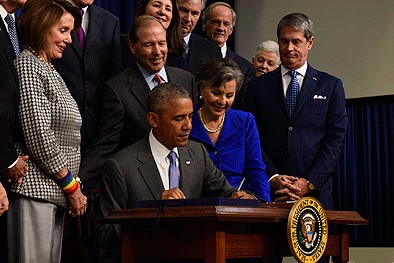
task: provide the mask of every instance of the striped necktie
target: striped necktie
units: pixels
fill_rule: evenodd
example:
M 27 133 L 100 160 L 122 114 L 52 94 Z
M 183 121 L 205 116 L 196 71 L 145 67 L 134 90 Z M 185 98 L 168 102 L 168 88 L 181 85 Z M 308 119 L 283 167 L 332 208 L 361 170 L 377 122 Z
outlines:
M 162 84 L 163 82 L 163 81 L 159 73 L 155 73 L 154 76 L 154 78 L 153 78 L 155 81 L 157 85 L 155 86 Z

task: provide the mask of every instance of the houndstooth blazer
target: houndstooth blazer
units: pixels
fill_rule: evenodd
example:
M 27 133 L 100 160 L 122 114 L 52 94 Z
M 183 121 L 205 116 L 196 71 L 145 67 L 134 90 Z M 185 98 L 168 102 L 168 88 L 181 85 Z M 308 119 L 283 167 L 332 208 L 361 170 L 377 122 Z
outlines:
M 11 191 L 22 195 L 47 201 L 64 207 L 68 206 L 68 200 L 63 192 L 54 181 L 52 175 L 67 166 L 76 178 L 80 162 L 80 130 L 82 122 L 77 105 L 68 90 L 63 80 L 55 69 L 32 54 L 29 50 L 25 49 L 15 61 L 16 68 L 19 78 L 20 88 L 19 118 L 22 128 L 24 140 L 15 144 L 19 155 L 30 155 L 27 164 L 29 169 L 21 185 L 13 184 Z

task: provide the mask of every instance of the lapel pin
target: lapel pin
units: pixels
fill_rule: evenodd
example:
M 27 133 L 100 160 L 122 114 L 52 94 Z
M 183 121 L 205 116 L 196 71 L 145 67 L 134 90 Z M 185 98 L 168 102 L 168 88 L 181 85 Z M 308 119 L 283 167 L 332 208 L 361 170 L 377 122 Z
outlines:
M 317 79 L 318 78 L 312 77 L 314 78 L 312 79 L 316 81 Z
M 190 163 L 190 160 L 187 160 L 186 163 L 188 165 L 190 165 L 191 161 Z

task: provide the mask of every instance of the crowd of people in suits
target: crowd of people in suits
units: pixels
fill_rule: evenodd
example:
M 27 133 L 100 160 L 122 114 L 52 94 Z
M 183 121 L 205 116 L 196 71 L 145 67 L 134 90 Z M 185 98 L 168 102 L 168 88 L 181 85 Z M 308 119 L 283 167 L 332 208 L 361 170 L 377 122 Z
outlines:
M 306 60 L 314 43 L 313 24 L 305 14 L 292 13 L 282 18 L 277 27 L 278 43 L 268 40 L 258 45 L 255 56 L 249 61 L 230 49 L 227 42 L 235 27 L 236 13 L 228 3 L 216 2 L 205 8 L 206 0 L 139 0 L 136 17 L 128 33 L 121 36 L 118 18 L 94 4 L 94 0 L 0 0 L 0 60 L 2 73 L 0 80 L 0 262 L 120 262 L 120 226 L 95 224 L 97 217 L 104 217 L 113 209 L 133 208 L 136 200 L 175 199 L 221 196 L 236 198 L 259 199 L 264 202 L 296 200 L 304 196 L 315 196 L 326 209 L 334 209 L 332 198 L 332 178 L 341 154 L 347 125 L 344 89 L 340 79 L 312 68 Z M 193 32 L 201 15 L 206 38 Z M 21 8 L 19 18 L 14 13 Z

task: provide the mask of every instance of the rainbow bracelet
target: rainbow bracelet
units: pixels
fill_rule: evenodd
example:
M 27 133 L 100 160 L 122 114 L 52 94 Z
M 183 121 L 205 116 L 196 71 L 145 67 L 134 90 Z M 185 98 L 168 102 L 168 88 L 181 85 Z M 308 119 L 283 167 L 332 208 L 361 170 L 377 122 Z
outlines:
M 68 195 L 70 195 L 74 193 L 78 188 L 78 184 L 76 180 L 72 175 L 71 171 L 69 170 L 66 176 L 61 179 L 57 181 L 58 186 Z

